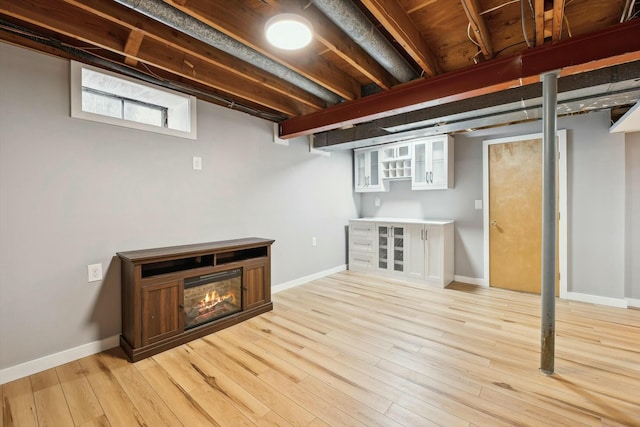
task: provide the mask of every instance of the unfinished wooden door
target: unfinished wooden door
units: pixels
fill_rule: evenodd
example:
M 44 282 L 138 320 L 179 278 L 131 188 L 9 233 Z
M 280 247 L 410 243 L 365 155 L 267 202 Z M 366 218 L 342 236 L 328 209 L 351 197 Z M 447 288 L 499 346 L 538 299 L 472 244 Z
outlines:
M 540 293 L 541 281 L 542 182 L 542 144 L 541 138 L 521 141 L 489 145 L 489 257 L 489 277 L 491 286 L 521 291 Z

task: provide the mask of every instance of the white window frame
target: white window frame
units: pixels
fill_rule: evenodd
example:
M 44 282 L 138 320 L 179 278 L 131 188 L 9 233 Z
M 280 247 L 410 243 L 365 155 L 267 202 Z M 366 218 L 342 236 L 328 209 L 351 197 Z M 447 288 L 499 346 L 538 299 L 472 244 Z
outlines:
M 188 95 L 126 76 L 108 71 L 75 61 L 71 61 L 70 73 L 71 75 L 70 89 L 71 95 L 71 117 L 119 126 L 179 137 L 193 140 L 197 139 L 196 124 L 196 97 Z M 92 71 L 110 76 L 135 85 L 144 86 L 160 93 L 168 94 L 174 97 L 179 97 L 183 100 L 188 101 L 188 130 L 183 130 L 166 127 L 161 127 L 129 120 L 94 113 L 82 110 L 82 69 L 88 69 Z M 171 105 L 163 105 L 157 102 L 153 103 L 164 107 L 171 108 Z M 140 102 L 149 102 L 145 99 L 139 99 Z

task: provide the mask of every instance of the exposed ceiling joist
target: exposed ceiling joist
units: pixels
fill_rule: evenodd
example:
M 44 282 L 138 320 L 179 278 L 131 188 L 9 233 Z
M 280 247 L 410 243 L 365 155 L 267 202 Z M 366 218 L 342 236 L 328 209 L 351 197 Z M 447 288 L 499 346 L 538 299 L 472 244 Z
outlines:
M 469 26 L 470 24 L 472 32 L 486 60 L 493 56 L 493 49 L 490 34 L 483 17 L 480 15 L 479 0 L 461 0 L 461 3 L 469 21 Z
M 538 49 L 600 31 L 636 17 L 639 2 L 631 0 L 530 0 L 528 4 L 519 0 L 387 0 L 92 0 L 3 0 L 0 4 L 0 39 L 89 63 L 163 86 L 193 94 L 203 99 L 273 121 L 283 122 L 285 128 L 296 130 L 286 135 L 304 134 L 415 110 L 424 106 L 528 84 L 538 77 L 529 75 L 518 61 L 531 62 L 530 45 Z M 315 40 L 302 51 L 294 53 L 267 46 L 263 33 L 265 21 L 280 12 L 297 12 L 311 21 L 315 31 Z M 584 73 L 594 68 L 619 64 L 638 57 L 634 52 L 589 62 L 567 50 L 561 54 L 567 58 L 551 58 L 546 64 L 566 65 L 562 73 Z M 580 45 L 581 50 L 604 52 L 611 46 L 615 49 L 619 42 L 605 36 L 603 43 L 596 36 L 591 45 Z M 477 58 L 479 50 L 494 68 L 468 68 Z M 478 40 L 468 36 L 467 28 L 470 21 Z M 640 38 L 635 32 L 629 39 Z
M 425 76 L 429 77 L 439 74 L 441 70 L 436 58 L 411 19 L 408 15 L 396 0 L 361 0 L 362 4 L 368 9 L 420 67 L 423 71 Z
M 142 41 L 144 37 L 144 33 L 137 29 L 132 29 L 124 47 L 124 52 L 127 56 L 124 61 L 129 65 L 135 66 L 138 62 L 135 58 L 139 51 Z
M 233 87 L 232 94 L 249 101 L 266 105 L 270 108 L 290 116 L 305 112 L 318 111 L 324 106 L 323 102 L 300 90 L 297 95 L 309 108 L 298 110 L 290 100 L 291 88 L 267 73 L 254 72 L 249 64 L 222 57 L 226 54 L 207 47 L 202 43 L 192 39 L 190 44 L 183 39 L 170 34 L 169 29 L 143 17 L 132 15 L 120 5 L 91 0 L 84 0 L 82 10 L 58 0 L 33 0 L 26 2 L 15 0 L 8 0 L 0 4 L 0 12 L 40 26 L 83 42 L 116 53 L 123 52 L 132 30 L 141 31 L 145 36 L 135 55 L 128 57 L 226 92 Z M 92 27 L 91 38 L 87 37 L 77 22 L 83 22 Z M 261 73 L 265 84 L 257 90 L 251 90 L 248 84 L 255 84 Z M 237 70 L 220 64 L 237 64 Z M 232 82 L 236 82 L 239 86 L 227 86 Z M 119 27 L 110 25 L 118 21 Z M 98 50 L 92 49 L 93 53 L 99 54 Z M 136 24 L 145 28 L 136 28 Z M 167 45 L 172 40 L 176 41 Z
M 325 131 L 405 112 L 412 111 L 439 103 L 449 102 L 494 92 L 535 82 L 541 73 L 571 67 L 573 72 L 577 72 L 583 63 L 595 68 L 600 60 L 606 61 L 612 57 L 626 55 L 629 61 L 637 59 L 640 55 L 640 19 L 607 28 L 596 33 L 592 33 L 553 44 L 534 48 L 506 58 L 500 58 L 426 80 L 411 82 L 400 87 L 353 102 L 341 104 L 306 116 L 289 119 L 280 124 L 281 137 L 286 138 Z
M 269 4 L 273 7 L 275 12 L 286 13 L 297 13 L 306 18 L 312 23 L 315 38 L 327 49 L 355 70 L 383 89 L 388 89 L 398 84 L 398 80 L 387 71 L 358 45 L 346 35 L 329 19 L 310 3 L 303 7 L 298 0 L 269 0 Z
M 268 44 L 263 34 L 264 18 L 247 8 L 234 8 L 230 9 L 228 0 L 191 0 L 184 2 L 173 0 L 164 0 L 168 3 L 185 13 L 210 26 L 260 53 L 285 66 L 347 100 L 352 100 L 360 98 L 361 94 L 360 86 L 357 81 L 339 69 L 334 67 L 321 57 L 308 57 L 300 52 L 287 55 Z M 263 25 L 255 25 L 258 21 Z
M 536 38 L 535 39 L 535 46 L 540 46 L 544 44 L 544 37 L 545 17 L 545 13 L 544 6 L 545 0 L 535 0 L 534 7 L 534 22 Z
M 562 37 L 562 29 L 564 16 L 565 0 L 554 0 L 553 6 L 552 31 L 552 39 L 554 42 L 559 41 Z

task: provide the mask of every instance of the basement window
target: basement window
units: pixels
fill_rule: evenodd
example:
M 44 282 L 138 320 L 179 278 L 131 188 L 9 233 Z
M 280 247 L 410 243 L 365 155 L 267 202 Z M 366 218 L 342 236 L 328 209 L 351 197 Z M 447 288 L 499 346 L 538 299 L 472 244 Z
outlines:
M 196 102 L 195 97 L 184 94 L 80 63 L 71 60 L 71 117 L 78 118 L 191 139 L 196 139 Z

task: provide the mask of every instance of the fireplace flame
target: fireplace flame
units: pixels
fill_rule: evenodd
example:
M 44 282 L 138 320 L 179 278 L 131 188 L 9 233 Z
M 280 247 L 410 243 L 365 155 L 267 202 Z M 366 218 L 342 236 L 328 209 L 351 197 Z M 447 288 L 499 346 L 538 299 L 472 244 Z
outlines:
M 234 304 L 236 303 L 236 299 L 234 294 L 230 293 L 224 295 L 220 295 L 217 291 L 218 290 L 214 290 L 206 293 L 204 297 L 200 302 L 199 307 L 209 307 L 214 306 L 219 303 L 224 301 L 228 301 Z

